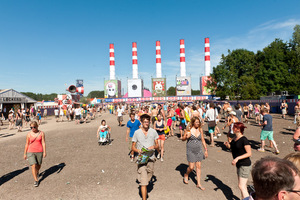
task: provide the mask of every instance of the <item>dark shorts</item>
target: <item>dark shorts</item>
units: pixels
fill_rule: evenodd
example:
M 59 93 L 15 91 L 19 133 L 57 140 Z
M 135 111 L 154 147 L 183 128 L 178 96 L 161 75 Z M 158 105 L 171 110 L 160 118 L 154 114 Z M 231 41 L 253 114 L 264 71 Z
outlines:
M 185 130 L 186 128 L 185 121 L 183 120 L 181 120 L 179 126 L 180 131 L 181 130 Z
M 118 122 L 122 122 L 123 120 L 123 116 L 118 116 Z
M 22 126 L 22 120 L 20 119 L 19 118 L 16 122 L 16 126 Z
M 30 117 L 28 116 L 25 117 L 26 122 L 29 122 L 30 121 Z
M 80 120 L 80 115 L 76 115 L 76 119 L 75 117 L 76 120 Z

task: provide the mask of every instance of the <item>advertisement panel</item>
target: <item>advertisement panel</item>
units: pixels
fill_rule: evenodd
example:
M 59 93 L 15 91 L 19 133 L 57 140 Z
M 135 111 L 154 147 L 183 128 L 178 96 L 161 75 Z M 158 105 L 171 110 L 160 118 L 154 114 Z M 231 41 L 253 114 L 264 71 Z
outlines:
M 105 80 L 104 83 L 104 97 L 107 98 L 117 98 L 121 97 L 120 95 L 121 93 L 121 89 L 120 91 L 119 87 L 121 84 L 119 80 Z
M 176 80 L 176 95 L 179 96 L 186 96 L 191 95 L 191 77 L 177 77 Z
M 128 82 L 128 97 L 143 97 L 143 84 L 141 79 L 129 79 Z
M 166 78 L 152 78 L 152 96 L 155 97 L 162 97 L 166 96 Z
M 84 87 L 83 86 L 83 80 L 81 79 L 77 79 L 76 82 L 76 88 Z M 81 98 L 83 95 L 83 94 L 79 92 L 78 93 L 80 96 Z
M 203 76 L 201 77 L 200 78 L 200 94 L 203 95 L 211 95 L 211 89 L 208 88 L 208 83 L 211 79 L 211 77 L 209 76 Z

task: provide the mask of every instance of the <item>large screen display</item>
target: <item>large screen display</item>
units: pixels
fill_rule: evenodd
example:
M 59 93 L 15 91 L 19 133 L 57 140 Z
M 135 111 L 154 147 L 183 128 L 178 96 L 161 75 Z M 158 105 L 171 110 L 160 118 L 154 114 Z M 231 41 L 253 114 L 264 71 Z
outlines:
M 162 97 L 166 96 L 166 78 L 152 78 L 152 96 L 155 97 Z
M 177 77 L 176 80 L 176 95 L 179 96 L 186 96 L 191 95 L 191 77 Z

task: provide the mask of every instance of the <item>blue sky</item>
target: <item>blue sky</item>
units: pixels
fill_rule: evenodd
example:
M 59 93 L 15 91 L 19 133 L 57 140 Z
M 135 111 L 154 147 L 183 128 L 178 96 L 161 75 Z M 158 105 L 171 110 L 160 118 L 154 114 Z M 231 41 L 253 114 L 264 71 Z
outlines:
M 84 80 L 85 94 L 86 96 L 91 90 L 104 90 L 104 79 L 109 79 L 109 43 L 115 43 L 115 53 L 116 75 L 122 82 L 122 88 L 127 92 L 127 78 L 132 78 L 132 67 L 131 48 L 132 42 L 137 42 L 139 74 L 144 81 L 144 85 L 150 89 L 151 76 L 155 77 L 155 40 L 161 40 L 162 68 L 163 76 L 167 76 L 167 87 L 175 85 L 175 76 L 180 74 L 179 51 L 179 40 L 185 38 L 187 75 L 192 75 L 192 89 L 199 89 L 199 78 L 204 72 L 204 38 L 209 36 L 211 44 L 211 67 L 218 65 L 222 54 L 226 55 L 229 49 L 244 48 L 255 52 L 264 48 L 276 38 L 280 38 L 287 42 L 291 38 L 294 26 L 300 23 L 300 0 L 282 1 L 278 0 L 212 1 L 187 0 L 183 1 L 171 0 L 118 0 L 113 1 L 87 0 L 18 0 L 0 0 L 0 89 L 12 88 L 18 91 L 40 93 L 64 93 L 66 84 L 75 84 L 75 80 L 79 78 Z

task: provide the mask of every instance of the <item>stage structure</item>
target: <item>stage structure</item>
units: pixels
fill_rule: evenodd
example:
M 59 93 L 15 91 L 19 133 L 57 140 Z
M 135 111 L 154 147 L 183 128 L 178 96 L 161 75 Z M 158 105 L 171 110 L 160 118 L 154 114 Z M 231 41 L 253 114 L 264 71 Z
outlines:
M 183 39 L 181 39 L 180 42 L 180 77 L 176 77 L 176 95 L 179 96 L 184 96 L 191 95 L 191 77 L 186 76 L 186 72 L 185 55 L 185 44 Z
M 137 52 L 137 44 L 138 43 L 134 42 L 132 44 L 132 71 L 133 77 L 132 79 L 128 79 L 128 97 L 143 97 L 143 83 L 142 79 L 138 79 L 138 69 Z
M 161 50 L 160 41 L 156 41 L 156 78 L 152 78 L 152 96 L 155 97 L 162 97 L 166 96 L 166 78 L 162 78 L 162 74 L 161 59 Z
M 211 71 L 210 54 L 210 47 L 209 38 L 205 38 L 205 55 L 204 59 L 205 63 L 205 76 L 200 77 L 200 94 L 203 95 L 211 95 L 211 90 L 206 86 L 208 86 L 207 81 L 208 83 L 211 79 L 210 75 Z
M 104 97 L 107 98 L 120 98 L 121 96 L 121 81 L 116 79 L 115 72 L 115 59 L 114 48 L 114 44 L 109 44 L 109 48 L 110 66 L 110 80 L 105 80 L 104 83 Z

